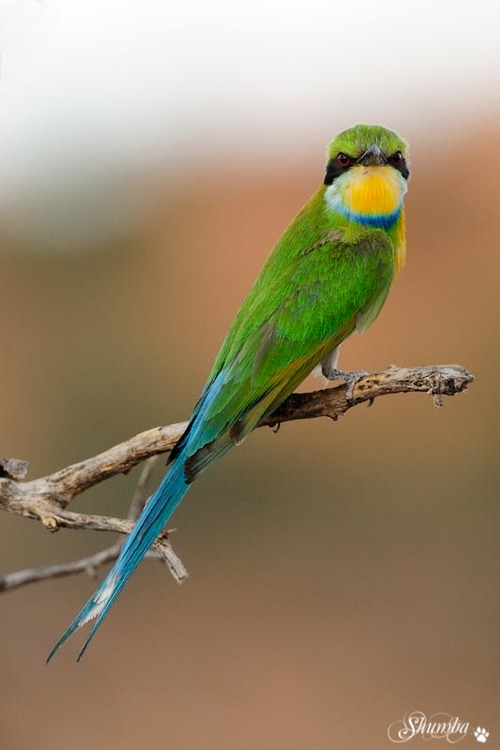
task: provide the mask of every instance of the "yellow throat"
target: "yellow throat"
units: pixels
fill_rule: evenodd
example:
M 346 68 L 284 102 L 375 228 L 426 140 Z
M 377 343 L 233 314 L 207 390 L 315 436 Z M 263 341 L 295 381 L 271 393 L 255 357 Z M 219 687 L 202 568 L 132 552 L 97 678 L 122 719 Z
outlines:
M 406 254 L 404 209 L 403 208 L 403 198 L 407 190 L 407 183 L 400 173 L 389 165 L 371 166 L 355 165 L 346 174 L 337 178 L 326 190 L 325 198 L 330 208 L 356 223 L 366 227 L 383 229 L 390 232 L 395 247 L 395 272 L 399 271 L 404 265 Z
M 402 182 L 401 176 L 389 165 L 364 167 L 360 165 L 352 168 L 348 174 L 343 193 L 343 201 L 346 207 L 352 214 L 364 216 L 391 216 L 400 209 L 404 193 L 402 188 L 406 186 Z

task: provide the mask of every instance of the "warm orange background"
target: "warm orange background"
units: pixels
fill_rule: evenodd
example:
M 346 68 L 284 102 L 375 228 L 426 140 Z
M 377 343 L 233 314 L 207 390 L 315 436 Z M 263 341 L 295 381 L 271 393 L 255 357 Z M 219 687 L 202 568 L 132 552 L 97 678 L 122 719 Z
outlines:
M 409 260 L 380 318 L 366 336 L 353 338 L 343 346 L 341 365 L 351 368 L 460 362 L 477 377 L 469 392 L 435 410 L 429 397 L 407 395 L 378 400 L 372 409 L 356 408 L 337 424 L 324 420 L 284 425 L 278 435 L 262 429 L 198 481 L 175 517 L 175 546 L 192 574 L 185 586 L 178 588 L 161 565 L 144 562 L 106 621 L 82 663 L 74 665 L 78 644 L 71 641 L 48 668 L 43 665 L 47 652 L 96 585 L 83 576 L 30 586 L 0 597 L 0 747 L 7 749 L 76 750 L 159 746 L 191 750 L 387 748 L 386 727 L 409 710 L 449 713 L 498 733 L 498 430 L 498 175 L 486 161 L 500 152 L 500 123 L 476 121 L 447 144 L 417 122 L 411 133 L 413 176 L 407 202 Z M 114 245 L 67 256 L 20 251 L 5 239 L 1 252 L 2 385 L 0 391 L 3 454 L 28 459 L 32 478 L 104 449 L 148 427 L 187 418 L 229 322 L 275 240 L 321 178 L 323 145 L 319 143 L 317 161 L 207 167 L 183 174 L 166 194 L 156 184 L 150 216 L 137 233 Z M 63 531 L 52 537 L 38 524 L 2 513 L 0 523 L 2 572 L 69 559 L 103 548 L 111 540 L 97 534 Z M 117 478 L 78 500 L 74 508 L 125 515 L 138 470 L 129 478 Z M 462 746 L 476 746 L 472 736 Z

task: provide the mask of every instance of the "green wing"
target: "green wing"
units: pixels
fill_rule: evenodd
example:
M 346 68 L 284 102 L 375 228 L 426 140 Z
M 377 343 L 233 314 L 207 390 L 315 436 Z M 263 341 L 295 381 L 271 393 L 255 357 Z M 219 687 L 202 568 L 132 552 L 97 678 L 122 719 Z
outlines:
M 187 456 L 185 469 L 187 478 L 192 479 L 232 445 L 239 443 L 296 388 L 323 358 L 358 327 L 364 331 L 377 315 L 387 295 L 394 273 L 394 251 L 390 238 L 381 230 L 375 229 L 366 231 L 353 242 L 340 241 L 337 235 L 315 243 L 281 262 L 272 258 L 280 250 L 279 245 L 268 261 L 235 319 L 217 358 L 210 376 L 194 411 L 190 424 L 175 453 L 185 447 Z

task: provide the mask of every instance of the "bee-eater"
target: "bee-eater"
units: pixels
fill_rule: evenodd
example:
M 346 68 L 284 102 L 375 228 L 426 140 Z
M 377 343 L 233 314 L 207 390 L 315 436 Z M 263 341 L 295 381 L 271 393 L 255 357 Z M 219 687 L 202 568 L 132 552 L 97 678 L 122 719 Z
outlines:
M 347 380 L 349 395 L 360 372 L 344 373 L 336 368 L 339 345 L 354 331 L 364 332 L 379 314 L 396 273 L 405 260 L 405 226 L 403 202 L 409 176 L 407 144 L 395 132 L 380 126 L 358 125 L 340 133 L 330 144 L 324 181 L 277 242 L 231 326 L 197 402 L 185 432 L 171 453 L 168 472 L 146 505 L 111 571 L 53 648 L 48 658 L 82 625 L 97 618 L 79 654 L 80 659 L 116 598 L 198 475 L 234 446 L 240 444 L 259 423 L 271 414 L 318 365 L 326 378 Z

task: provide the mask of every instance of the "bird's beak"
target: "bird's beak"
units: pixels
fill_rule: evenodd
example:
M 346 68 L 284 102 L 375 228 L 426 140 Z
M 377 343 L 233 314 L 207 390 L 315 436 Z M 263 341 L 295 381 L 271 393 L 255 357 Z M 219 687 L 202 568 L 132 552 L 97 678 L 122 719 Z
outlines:
M 362 154 L 357 163 L 366 166 L 378 166 L 388 163 L 384 155 L 378 146 L 373 144 Z

